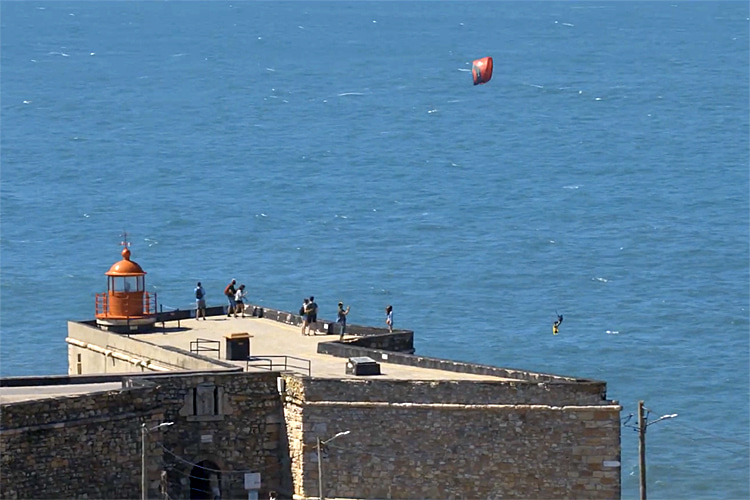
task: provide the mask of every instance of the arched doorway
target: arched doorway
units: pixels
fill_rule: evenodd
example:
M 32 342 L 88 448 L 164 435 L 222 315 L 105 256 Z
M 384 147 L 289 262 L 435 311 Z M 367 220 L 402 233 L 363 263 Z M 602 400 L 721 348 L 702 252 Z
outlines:
M 220 486 L 221 482 L 221 474 L 218 472 L 219 468 L 216 464 L 208 460 L 204 460 L 199 462 L 192 468 L 190 476 L 190 499 L 217 500 L 221 498 Z

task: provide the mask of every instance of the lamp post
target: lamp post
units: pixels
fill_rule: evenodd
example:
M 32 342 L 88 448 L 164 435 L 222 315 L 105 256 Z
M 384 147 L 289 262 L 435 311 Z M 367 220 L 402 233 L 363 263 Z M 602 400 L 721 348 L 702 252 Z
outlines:
M 146 436 L 148 432 L 167 426 L 171 426 L 175 422 L 165 422 L 148 429 L 145 422 L 141 424 L 141 491 L 141 500 L 147 500 L 147 487 L 146 448 Z
M 678 414 L 674 414 L 664 415 L 651 422 L 647 422 L 647 418 L 644 412 L 644 403 L 642 400 L 638 402 L 638 420 L 639 442 L 639 480 L 640 500 L 646 500 L 647 496 L 646 489 L 646 431 L 648 426 L 652 425 L 664 420 L 678 417 Z
M 322 457 L 321 450 L 323 446 L 339 437 L 344 436 L 349 434 L 350 432 L 348 429 L 347 431 L 343 431 L 336 434 L 332 437 L 324 441 L 321 441 L 320 437 L 317 437 L 317 447 L 318 469 L 319 495 L 319 500 L 324 500 L 323 487 L 323 478 Z

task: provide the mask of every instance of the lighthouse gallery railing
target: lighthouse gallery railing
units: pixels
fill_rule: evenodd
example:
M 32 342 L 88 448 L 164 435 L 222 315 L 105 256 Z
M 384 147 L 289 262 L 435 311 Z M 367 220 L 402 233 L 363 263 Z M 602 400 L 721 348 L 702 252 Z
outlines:
M 142 313 L 138 315 L 111 315 L 109 306 L 110 292 L 96 293 L 96 317 L 108 317 L 125 318 L 147 316 L 157 314 L 157 294 L 144 291 L 140 297 L 139 294 L 120 296 L 116 296 L 116 300 L 125 307 L 121 308 L 128 312 L 134 310 L 130 306 L 132 301 L 140 301 L 141 305 L 140 309 Z

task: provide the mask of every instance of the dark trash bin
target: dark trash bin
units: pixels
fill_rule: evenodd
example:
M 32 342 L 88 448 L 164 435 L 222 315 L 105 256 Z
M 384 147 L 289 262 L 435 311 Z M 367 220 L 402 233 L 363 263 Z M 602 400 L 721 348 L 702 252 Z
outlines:
M 353 357 L 348 359 L 346 366 L 345 373 L 347 374 L 359 376 L 364 375 L 380 375 L 380 365 L 374 359 L 367 357 Z
M 226 342 L 226 360 L 246 360 L 250 354 L 250 335 L 247 333 L 233 333 L 225 336 Z

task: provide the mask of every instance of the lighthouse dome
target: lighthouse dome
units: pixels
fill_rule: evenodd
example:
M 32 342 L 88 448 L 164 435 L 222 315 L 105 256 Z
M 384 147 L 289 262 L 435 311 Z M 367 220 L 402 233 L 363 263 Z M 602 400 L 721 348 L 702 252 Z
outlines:
M 123 260 L 120 261 L 112 265 L 110 269 L 105 274 L 109 276 L 125 276 L 144 275 L 146 274 L 141 267 L 135 262 L 130 260 L 131 251 L 125 247 L 122 251 Z

